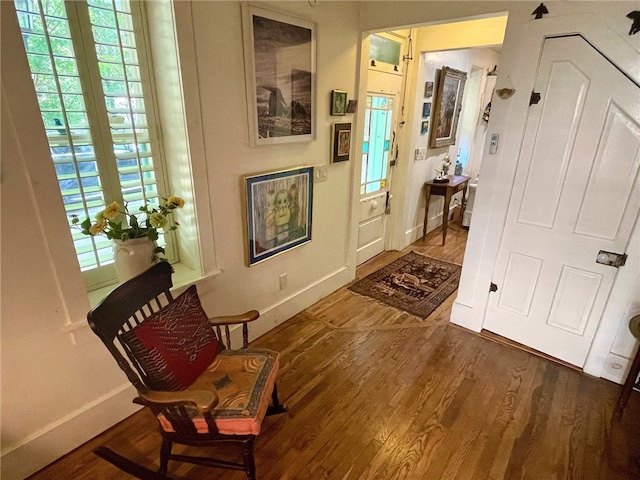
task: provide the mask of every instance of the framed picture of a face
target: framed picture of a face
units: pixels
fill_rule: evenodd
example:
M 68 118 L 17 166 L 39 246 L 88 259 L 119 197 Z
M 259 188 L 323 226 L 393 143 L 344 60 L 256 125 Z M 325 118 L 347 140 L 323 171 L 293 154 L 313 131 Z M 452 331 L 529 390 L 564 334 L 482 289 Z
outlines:
M 331 159 L 332 163 L 347 161 L 349 161 L 351 141 L 351 123 L 333 123 L 333 129 L 331 151 L 332 152 Z
M 430 148 L 436 148 L 452 145 L 456 144 L 456 135 L 466 77 L 467 73 L 444 66 L 437 76 L 437 87 L 434 98 L 434 107 L 430 137 Z
M 246 263 L 250 266 L 308 242 L 311 240 L 313 187 L 313 167 L 301 167 L 290 170 L 261 174 L 243 176 L 245 211 Z
M 250 139 L 251 146 L 293 142 L 310 141 L 315 138 L 315 109 L 316 29 L 314 23 L 262 8 L 242 2 L 246 84 Z

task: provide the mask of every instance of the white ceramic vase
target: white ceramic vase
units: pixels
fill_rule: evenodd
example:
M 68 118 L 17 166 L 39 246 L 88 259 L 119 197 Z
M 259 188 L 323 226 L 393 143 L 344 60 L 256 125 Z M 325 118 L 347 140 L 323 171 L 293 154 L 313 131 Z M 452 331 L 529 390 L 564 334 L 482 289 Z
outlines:
M 118 279 L 121 283 L 145 271 L 157 262 L 157 257 L 154 252 L 156 243 L 147 237 L 124 240 L 113 239 L 114 264 L 116 273 Z

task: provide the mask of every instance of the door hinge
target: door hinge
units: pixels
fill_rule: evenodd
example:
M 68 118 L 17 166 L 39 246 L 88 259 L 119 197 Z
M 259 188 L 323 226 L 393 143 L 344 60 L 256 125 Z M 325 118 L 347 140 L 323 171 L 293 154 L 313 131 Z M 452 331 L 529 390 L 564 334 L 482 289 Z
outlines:
M 492 292 L 497 292 L 498 288 L 497 284 L 493 283 L 490 283 L 490 287 L 489 291 Z
M 541 94 L 537 92 L 534 92 L 532 91 L 529 104 L 530 105 L 538 104 L 541 99 Z

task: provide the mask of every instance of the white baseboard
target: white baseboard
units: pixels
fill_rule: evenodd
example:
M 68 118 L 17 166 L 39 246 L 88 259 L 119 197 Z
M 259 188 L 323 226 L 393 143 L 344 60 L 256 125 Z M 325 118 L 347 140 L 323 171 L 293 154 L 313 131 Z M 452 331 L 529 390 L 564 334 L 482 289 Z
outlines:
M 482 324 L 478 324 L 478 322 L 474 320 L 474 315 L 473 308 L 470 306 L 454 300 L 450 317 L 450 322 L 473 331 L 480 332 L 482 328 Z
M 605 363 L 600 373 L 600 377 L 611 381 L 615 383 L 622 384 L 624 383 L 631 367 L 632 360 L 610 352 L 605 361 Z
M 353 278 L 349 278 L 349 268 L 344 266 L 329 274 L 312 284 L 284 299 L 272 305 L 262 309 L 260 319 L 255 322 L 251 327 L 250 332 L 250 339 L 252 340 L 266 333 L 282 323 L 348 283 Z
M 0 477 L 4 480 L 21 480 L 37 471 L 111 427 L 140 409 L 141 407 L 132 403 L 132 399 L 136 396 L 135 388 L 128 383 L 112 391 L 75 412 L 33 434 L 19 445 L 6 453 L 1 458 L 1 464 Z
M 416 241 L 422 237 L 423 227 L 423 223 L 420 223 L 409 230 L 405 232 L 405 247 Z M 439 212 L 438 214 L 434 216 L 429 218 L 427 224 L 427 234 L 434 230 L 442 225 L 443 212 Z M 452 209 L 449 213 L 452 214 Z
M 97 399 L 75 412 L 33 434 L 19 445 L 2 455 L 0 477 L 4 480 L 21 480 L 51 463 L 60 457 L 93 438 L 141 408 L 131 402 L 136 395 L 134 387 L 126 384 Z M 280 301 L 261 310 L 261 317 L 250 326 L 250 340 L 254 340 L 346 284 L 351 280 L 348 267 L 344 266 Z M 241 327 L 231 330 L 232 339 L 235 345 L 241 344 Z

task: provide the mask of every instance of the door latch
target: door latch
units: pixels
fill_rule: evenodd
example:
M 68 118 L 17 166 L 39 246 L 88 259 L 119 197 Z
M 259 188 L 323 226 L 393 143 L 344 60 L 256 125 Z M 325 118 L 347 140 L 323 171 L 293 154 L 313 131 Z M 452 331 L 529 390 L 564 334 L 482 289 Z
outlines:
M 537 92 L 532 92 L 531 95 L 529 105 L 532 105 L 537 104 L 540 102 L 541 98 L 541 94 Z
M 615 267 L 617 268 L 626 264 L 627 254 L 622 254 L 604 251 L 600 250 L 598 254 L 596 259 L 596 263 Z

